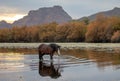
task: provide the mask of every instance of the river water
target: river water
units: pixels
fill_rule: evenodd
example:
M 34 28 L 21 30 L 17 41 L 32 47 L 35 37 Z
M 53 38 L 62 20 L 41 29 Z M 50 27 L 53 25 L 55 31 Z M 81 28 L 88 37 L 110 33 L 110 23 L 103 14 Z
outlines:
M 25 54 L 21 52 L 1 52 L 0 55 L 0 81 L 120 81 L 120 54 L 112 53 L 100 52 L 86 51 L 76 50 L 72 49 L 74 50 L 65 50 L 60 53 L 62 53 L 61 56 L 55 55 L 53 56 L 54 60 L 52 61 L 51 62 L 48 55 L 46 55 L 45 54 L 44 59 L 43 61 L 39 61 L 37 52 L 35 53 L 29 53 Z

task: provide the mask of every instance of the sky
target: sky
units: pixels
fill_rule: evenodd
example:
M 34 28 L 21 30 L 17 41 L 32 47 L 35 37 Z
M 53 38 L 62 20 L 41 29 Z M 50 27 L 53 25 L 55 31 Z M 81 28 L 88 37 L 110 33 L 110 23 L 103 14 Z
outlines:
M 23 17 L 28 14 L 29 11 L 32 10 L 36 10 L 43 7 L 52 7 L 56 5 L 62 6 L 65 11 L 74 19 L 76 19 L 80 18 L 84 16 L 88 16 L 94 14 L 98 12 L 110 10 L 114 8 L 115 7 L 119 7 L 120 9 L 120 0 L 0 0 L 0 21 L 3 20 L 4 20 L 10 23 L 14 22 L 14 21 L 19 19 Z

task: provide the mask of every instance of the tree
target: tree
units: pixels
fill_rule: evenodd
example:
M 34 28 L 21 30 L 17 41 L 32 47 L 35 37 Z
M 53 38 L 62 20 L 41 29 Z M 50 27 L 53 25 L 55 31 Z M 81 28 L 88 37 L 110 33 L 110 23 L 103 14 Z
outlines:
M 42 26 L 39 31 L 40 33 L 40 37 L 42 42 L 53 42 L 56 36 L 56 28 L 58 24 L 54 22 L 52 23 L 51 23 L 43 25 Z
M 64 23 L 66 24 L 58 25 L 56 28 L 56 32 L 55 41 L 64 42 L 66 42 L 66 38 L 68 34 L 69 30 L 69 23 Z
M 83 22 L 76 21 L 74 22 L 70 22 L 69 24 L 70 26 L 69 31 L 70 29 L 68 36 L 67 35 L 67 40 L 73 42 L 83 42 L 85 38 L 86 28 L 86 24 Z
M 88 25 L 86 36 L 86 41 L 89 42 L 110 42 L 111 41 L 111 37 L 112 37 L 114 31 L 113 27 L 113 24 L 114 22 L 110 20 L 112 19 L 103 15 L 98 15 L 96 20 L 92 22 Z
M 0 29 L 0 42 L 8 42 L 11 38 L 10 31 L 11 30 L 7 28 L 4 28 Z
M 120 44 L 120 30 L 118 31 L 116 31 L 113 35 L 111 39 L 111 42 L 119 42 Z

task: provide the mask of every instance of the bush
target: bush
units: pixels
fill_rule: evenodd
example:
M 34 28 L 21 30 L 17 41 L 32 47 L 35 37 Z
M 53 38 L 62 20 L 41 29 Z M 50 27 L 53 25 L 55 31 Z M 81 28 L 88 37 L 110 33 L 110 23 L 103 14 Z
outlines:
M 114 33 L 111 39 L 111 42 L 117 42 L 115 43 L 119 42 L 120 44 L 120 31 L 118 31 Z

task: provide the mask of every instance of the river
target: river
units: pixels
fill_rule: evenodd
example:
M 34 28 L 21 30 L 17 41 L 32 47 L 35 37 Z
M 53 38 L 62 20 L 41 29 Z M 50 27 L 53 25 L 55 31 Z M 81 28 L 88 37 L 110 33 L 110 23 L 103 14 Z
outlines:
M 37 52 L 13 52 L 15 51 L 0 52 L 0 81 L 120 81 L 120 54 L 114 53 L 98 52 L 92 51 L 88 51 L 76 49 L 70 49 L 66 50 L 62 50 L 60 56 L 56 55 L 53 56 L 54 60 L 52 61 L 50 61 L 50 57 L 47 55 L 44 56 L 44 60 L 43 61 L 39 61 Z

